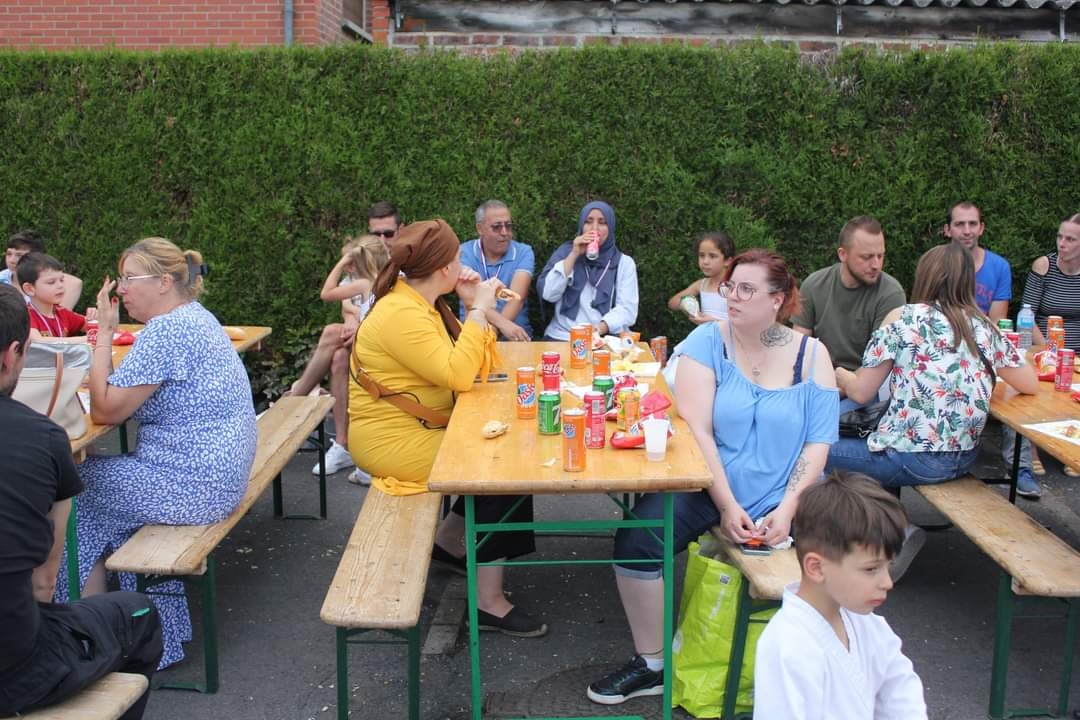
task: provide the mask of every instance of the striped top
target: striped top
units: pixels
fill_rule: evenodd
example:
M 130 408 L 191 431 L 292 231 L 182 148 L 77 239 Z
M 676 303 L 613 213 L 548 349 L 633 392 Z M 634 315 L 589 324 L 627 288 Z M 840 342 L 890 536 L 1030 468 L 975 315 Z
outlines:
M 1049 267 L 1045 277 L 1029 270 L 1023 295 L 1023 302 L 1031 305 L 1035 313 L 1037 323 L 1045 338 L 1047 330 L 1047 316 L 1058 315 L 1064 319 L 1065 335 L 1065 346 L 1080 352 L 1080 275 L 1066 275 L 1058 267 L 1056 251 L 1047 255 Z

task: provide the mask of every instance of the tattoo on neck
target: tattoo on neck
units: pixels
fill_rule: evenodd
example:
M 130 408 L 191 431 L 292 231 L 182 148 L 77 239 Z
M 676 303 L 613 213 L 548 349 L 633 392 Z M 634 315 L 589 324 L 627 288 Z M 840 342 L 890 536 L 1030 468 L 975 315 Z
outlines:
M 762 332 L 760 336 L 760 340 L 763 346 L 768 347 L 787 345 L 791 342 L 792 334 L 790 329 L 778 324 L 773 324 Z

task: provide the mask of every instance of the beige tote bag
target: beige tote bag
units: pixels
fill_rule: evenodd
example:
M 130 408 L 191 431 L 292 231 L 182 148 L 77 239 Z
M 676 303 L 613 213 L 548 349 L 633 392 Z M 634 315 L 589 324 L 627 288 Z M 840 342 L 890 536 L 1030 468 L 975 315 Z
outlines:
M 91 349 L 83 342 L 34 341 L 26 350 L 26 361 L 12 396 L 16 400 L 49 417 L 63 428 L 72 439 L 82 436 L 87 430 L 84 409 L 78 397 L 78 391 L 88 372 L 91 360 Z

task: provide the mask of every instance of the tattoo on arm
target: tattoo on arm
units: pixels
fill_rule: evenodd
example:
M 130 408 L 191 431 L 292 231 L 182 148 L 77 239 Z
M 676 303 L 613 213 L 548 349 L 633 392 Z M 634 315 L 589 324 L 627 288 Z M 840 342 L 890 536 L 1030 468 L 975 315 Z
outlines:
M 790 344 L 794 333 L 787 327 L 777 324 L 773 324 L 762 332 L 760 336 L 760 340 L 763 346 L 767 347 L 780 346 Z
M 791 493 L 796 491 L 805 478 L 808 463 L 804 455 L 800 454 L 792 471 L 787 485 L 786 492 Z

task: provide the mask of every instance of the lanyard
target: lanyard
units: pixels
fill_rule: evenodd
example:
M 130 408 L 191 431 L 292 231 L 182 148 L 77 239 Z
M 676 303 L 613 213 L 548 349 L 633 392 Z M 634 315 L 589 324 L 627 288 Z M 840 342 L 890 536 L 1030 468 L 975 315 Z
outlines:
M 485 281 L 492 277 L 488 270 L 489 264 L 484 253 L 481 240 L 477 238 L 476 243 L 476 250 L 480 258 L 483 269 L 481 273 Z M 514 259 L 506 256 L 514 250 L 512 243 L 500 261 L 494 263 L 495 271 L 494 276 L 497 277 L 500 267 L 509 259 Z
M 591 278 L 587 265 L 582 269 L 584 269 L 587 281 L 595 287 L 593 288 L 598 288 L 599 284 L 603 280 L 610 268 L 611 260 L 609 259 L 599 277 L 595 281 Z
M 52 334 L 53 330 L 48 317 L 41 313 L 31 302 L 28 307 L 42 322 L 45 326 L 48 333 Z M 63 337 L 63 327 L 60 320 L 56 315 L 53 319 L 56 323 L 56 334 L 51 337 Z

